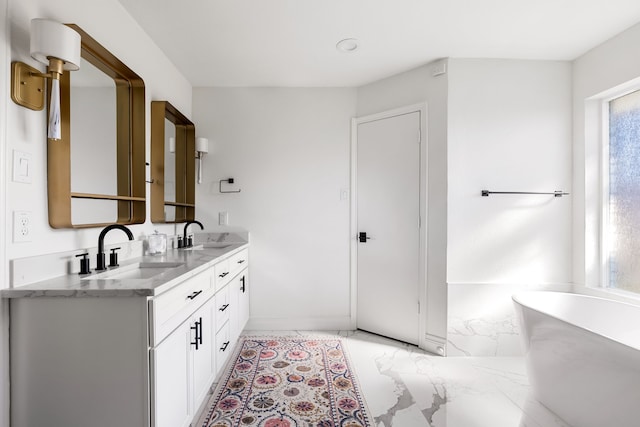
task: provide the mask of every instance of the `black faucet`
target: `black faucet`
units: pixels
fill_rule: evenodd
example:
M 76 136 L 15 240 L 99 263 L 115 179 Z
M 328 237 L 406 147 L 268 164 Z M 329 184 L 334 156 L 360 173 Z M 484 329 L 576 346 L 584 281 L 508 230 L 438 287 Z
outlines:
M 190 220 L 189 222 L 188 220 L 184 227 L 183 240 L 183 244 L 185 248 L 193 246 L 192 242 L 192 240 L 190 244 L 186 243 L 188 242 L 187 237 L 187 229 L 190 224 L 195 224 L 199 225 L 202 230 L 204 230 L 204 227 L 201 222 L 194 220 Z
M 130 241 L 134 240 L 134 237 L 132 233 L 126 226 L 119 224 L 111 224 L 113 225 L 106 226 L 101 232 L 98 239 L 98 243 L 97 264 L 96 271 L 106 270 L 105 262 L 104 245 L 104 238 L 107 233 L 111 230 L 116 229 L 120 229 L 126 233 Z

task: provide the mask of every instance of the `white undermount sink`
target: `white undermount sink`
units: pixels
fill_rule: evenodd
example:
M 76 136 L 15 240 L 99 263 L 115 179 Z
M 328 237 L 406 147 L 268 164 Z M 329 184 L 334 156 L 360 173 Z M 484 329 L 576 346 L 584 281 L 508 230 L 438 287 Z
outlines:
M 166 272 L 174 268 L 180 267 L 184 265 L 184 263 L 176 262 L 140 262 L 116 268 L 82 278 L 81 280 L 122 280 L 149 279 L 158 275 Z
M 203 243 L 204 248 L 216 248 L 220 249 L 225 248 L 231 246 L 231 243 L 223 242 L 205 242 L 207 243 Z
M 192 247 L 188 248 L 183 249 L 190 250 L 214 249 L 223 249 L 228 247 L 232 245 L 234 243 L 220 242 L 204 242 L 206 243 L 197 244 Z

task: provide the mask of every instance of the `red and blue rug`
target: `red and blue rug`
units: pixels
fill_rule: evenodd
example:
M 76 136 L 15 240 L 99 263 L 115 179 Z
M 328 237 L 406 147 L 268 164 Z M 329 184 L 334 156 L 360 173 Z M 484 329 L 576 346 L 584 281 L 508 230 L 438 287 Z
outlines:
M 212 400 L 205 412 L 203 427 L 370 427 L 374 425 L 368 413 L 340 339 L 330 338 L 274 337 L 243 337 Z

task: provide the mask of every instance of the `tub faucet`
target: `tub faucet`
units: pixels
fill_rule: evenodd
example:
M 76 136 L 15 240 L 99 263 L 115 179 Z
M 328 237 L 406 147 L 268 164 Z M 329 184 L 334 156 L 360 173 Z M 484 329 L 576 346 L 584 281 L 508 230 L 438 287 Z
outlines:
M 194 246 L 193 245 L 193 243 L 188 243 L 187 236 L 187 230 L 189 225 L 192 224 L 196 224 L 200 226 L 201 230 L 204 230 L 204 227 L 201 222 L 194 220 L 190 220 L 189 222 L 188 220 L 184 227 L 183 240 L 183 244 L 185 248 Z
M 106 235 L 110 230 L 117 229 L 124 231 L 127 235 L 130 241 L 134 240 L 134 237 L 131 231 L 126 226 L 119 224 L 113 224 L 105 227 L 100 233 L 98 240 L 98 245 L 97 264 L 96 271 L 106 270 L 105 262 L 104 245 L 104 239 Z

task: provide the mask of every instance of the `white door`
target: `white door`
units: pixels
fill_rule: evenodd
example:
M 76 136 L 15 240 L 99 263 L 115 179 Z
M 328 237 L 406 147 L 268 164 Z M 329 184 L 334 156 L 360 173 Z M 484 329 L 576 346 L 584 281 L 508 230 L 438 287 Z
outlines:
M 417 345 L 419 339 L 420 223 L 420 110 L 408 113 L 357 124 L 357 189 L 356 193 L 358 242 L 357 247 L 357 328 Z

